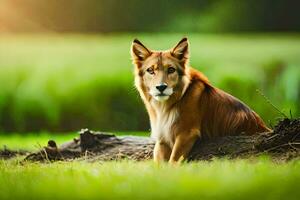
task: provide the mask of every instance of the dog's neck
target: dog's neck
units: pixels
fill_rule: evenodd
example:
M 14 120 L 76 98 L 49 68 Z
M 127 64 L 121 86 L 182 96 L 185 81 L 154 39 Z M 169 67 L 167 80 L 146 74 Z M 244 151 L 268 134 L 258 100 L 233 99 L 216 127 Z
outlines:
M 167 99 L 169 100 L 163 101 L 161 102 L 156 100 L 153 98 L 151 98 L 150 103 L 150 104 L 155 111 L 156 114 L 162 113 L 166 113 L 167 112 L 174 107 L 174 103 L 175 103 L 173 98 Z

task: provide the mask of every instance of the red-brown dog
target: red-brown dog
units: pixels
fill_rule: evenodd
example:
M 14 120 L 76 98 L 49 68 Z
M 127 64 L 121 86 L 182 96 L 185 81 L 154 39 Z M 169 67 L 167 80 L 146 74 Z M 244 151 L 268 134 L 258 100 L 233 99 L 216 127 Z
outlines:
M 163 161 L 176 162 L 186 158 L 197 138 L 202 137 L 211 137 L 227 135 L 234 135 L 242 133 L 248 134 L 252 134 L 260 132 L 270 131 L 259 116 L 246 105 L 236 98 L 225 92 L 212 86 L 203 74 L 189 66 L 189 44 L 187 38 L 183 38 L 174 48 L 166 51 L 153 51 L 146 48 L 142 43 L 137 40 L 132 41 L 131 53 L 135 69 L 135 84 L 146 107 L 150 118 L 152 136 L 156 141 L 154 152 L 154 161 Z

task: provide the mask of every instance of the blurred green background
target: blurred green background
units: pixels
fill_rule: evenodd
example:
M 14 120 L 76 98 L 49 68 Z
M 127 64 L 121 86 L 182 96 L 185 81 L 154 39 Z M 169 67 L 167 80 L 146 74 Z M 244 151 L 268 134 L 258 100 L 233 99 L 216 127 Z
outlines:
M 136 90 L 133 85 L 133 68 L 131 64 L 129 50 L 132 40 L 137 37 L 151 49 L 166 49 L 172 47 L 184 36 L 188 36 L 191 44 L 191 65 L 205 73 L 214 85 L 238 97 L 264 118 L 268 124 L 273 124 L 280 115 L 256 90 L 260 90 L 283 112 L 290 117 L 290 109 L 294 118 L 300 114 L 300 13 L 296 1 L 272 0 L 239 0 L 170 1 L 112 0 L 66 0 L 62 1 L 38 0 L 0 0 L 0 131 L 4 133 L 15 132 L 34 132 L 39 131 L 64 132 L 75 131 L 85 127 L 105 131 L 149 131 L 149 124 L 147 114 Z

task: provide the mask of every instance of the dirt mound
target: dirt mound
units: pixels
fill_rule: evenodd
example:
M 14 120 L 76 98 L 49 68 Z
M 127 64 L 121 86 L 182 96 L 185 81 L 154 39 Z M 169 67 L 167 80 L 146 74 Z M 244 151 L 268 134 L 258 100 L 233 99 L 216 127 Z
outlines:
M 288 160 L 300 157 L 300 119 L 291 120 L 289 119 L 284 119 L 275 126 L 274 131 L 250 136 L 242 135 L 221 137 L 208 140 L 198 140 L 194 146 L 188 158 L 189 161 L 202 160 L 209 160 L 216 157 L 239 158 L 245 158 L 254 157 L 263 154 L 267 154 L 277 160 Z M 55 141 L 50 140 L 47 146 L 36 152 L 32 153 L 25 158 L 25 160 L 36 161 L 48 161 L 63 160 L 82 159 L 92 161 L 123 160 L 121 159 L 138 160 L 136 161 L 151 159 L 153 153 L 154 141 L 147 137 L 137 137 L 131 136 L 117 137 L 112 134 L 100 132 L 96 132 L 85 129 L 80 132 L 79 137 L 63 144 L 61 146 L 57 146 Z M 1 151 L 1 155 L 7 155 L 6 158 L 12 157 L 18 154 L 5 150 L 7 151 Z
M 256 144 L 256 149 L 259 151 L 263 151 L 263 152 L 280 156 L 284 155 L 291 158 L 300 156 L 299 155 L 300 149 L 300 119 L 292 120 L 286 118 L 278 123 L 275 127 L 273 132 L 269 135 L 266 135 L 261 138 L 260 137 L 261 141 L 257 146 Z

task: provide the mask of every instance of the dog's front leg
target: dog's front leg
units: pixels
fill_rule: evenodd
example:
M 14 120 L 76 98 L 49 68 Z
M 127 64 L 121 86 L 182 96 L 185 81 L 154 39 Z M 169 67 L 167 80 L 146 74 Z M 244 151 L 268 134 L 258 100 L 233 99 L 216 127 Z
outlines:
M 154 153 L 153 157 L 154 155 L 154 160 L 155 162 L 168 161 L 170 157 L 171 153 L 171 148 L 165 143 L 161 141 L 157 141 L 154 148 L 154 152 L 152 153 Z
M 173 163 L 172 164 L 183 161 L 185 159 L 186 159 L 192 148 L 194 144 L 199 137 L 199 131 L 193 131 L 193 133 L 185 134 L 181 134 L 176 137 L 175 141 L 169 161 L 169 163 Z

